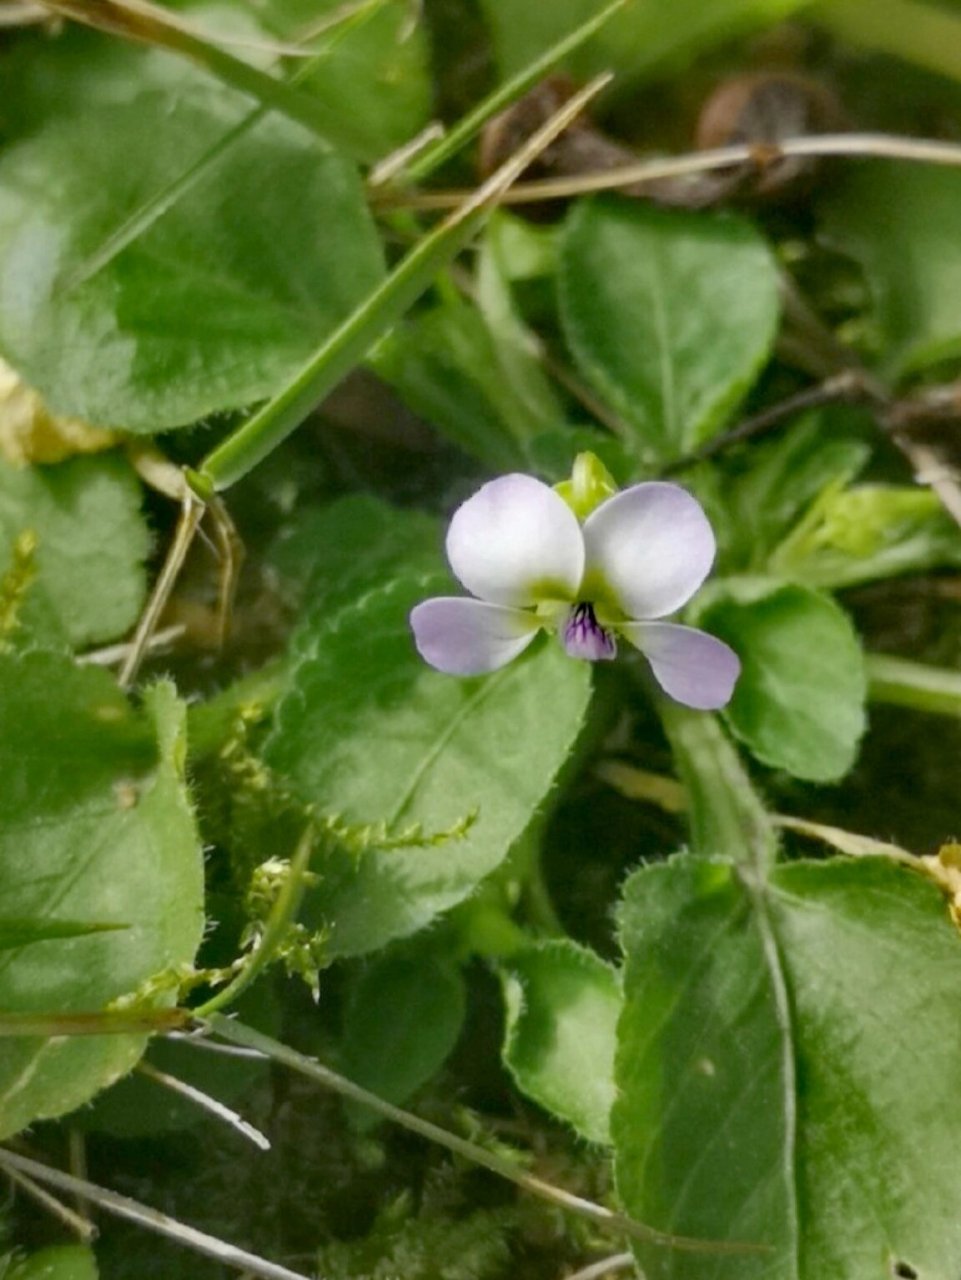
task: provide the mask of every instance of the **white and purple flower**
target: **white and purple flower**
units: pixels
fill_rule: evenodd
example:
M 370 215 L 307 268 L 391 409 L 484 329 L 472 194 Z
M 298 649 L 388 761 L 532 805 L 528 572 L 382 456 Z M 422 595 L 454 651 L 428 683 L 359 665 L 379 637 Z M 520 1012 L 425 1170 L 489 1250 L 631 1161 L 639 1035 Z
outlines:
M 574 510 L 558 492 L 531 476 L 512 473 L 486 484 L 454 513 L 445 545 L 451 568 L 471 597 L 434 597 L 414 607 L 410 619 L 418 652 L 431 666 L 450 675 L 473 676 L 496 670 L 523 652 L 542 628 L 556 631 L 569 656 L 594 661 L 613 659 L 618 635 L 644 653 L 660 686 L 672 699 L 698 709 L 716 709 L 729 702 L 741 665 L 728 645 L 700 630 L 661 620 L 690 601 L 712 568 L 716 541 L 704 511 L 691 493 L 672 483 L 647 481 L 605 498 L 580 523 Z

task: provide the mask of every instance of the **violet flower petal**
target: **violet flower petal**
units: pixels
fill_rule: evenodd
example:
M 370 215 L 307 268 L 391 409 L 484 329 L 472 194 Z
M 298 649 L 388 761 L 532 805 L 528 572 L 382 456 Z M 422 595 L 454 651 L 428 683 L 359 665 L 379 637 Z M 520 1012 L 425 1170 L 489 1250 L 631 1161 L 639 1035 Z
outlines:
M 439 597 L 426 600 L 411 610 L 410 623 L 418 651 L 428 664 L 447 675 L 469 676 L 491 672 L 505 665 L 528 647 L 540 628 L 540 621 L 532 614 L 463 597 Z
M 649 482 L 636 485 L 606 500 L 587 518 L 583 530 L 587 556 L 582 598 L 608 599 L 632 619 L 658 618 L 670 614 L 686 603 L 702 584 L 713 563 L 716 546 L 712 529 L 698 501 L 682 487 L 666 482 Z
M 576 517 L 566 503 L 551 488 L 532 477 L 521 474 L 510 474 L 487 483 L 454 513 L 447 536 L 447 554 L 453 572 L 468 591 L 481 600 L 508 606 L 527 606 L 546 599 L 574 600 L 584 568 L 584 543 Z
M 739 658 L 727 644 L 701 630 L 673 623 L 639 622 L 620 624 L 617 630 L 646 657 L 661 688 L 676 701 L 698 710 L 713 710 L 723 707 L 730 699 L 741 668 Z

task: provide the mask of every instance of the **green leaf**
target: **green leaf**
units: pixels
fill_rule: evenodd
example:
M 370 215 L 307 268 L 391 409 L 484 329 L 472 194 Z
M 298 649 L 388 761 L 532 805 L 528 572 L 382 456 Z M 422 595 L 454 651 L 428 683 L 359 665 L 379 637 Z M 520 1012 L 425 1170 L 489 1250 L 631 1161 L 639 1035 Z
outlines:
M 490 332 L 476 308 L 455 296 L 399 325 L 376 348 L 370 363 L 379 376 L 396 388 L 404 402 L 456 444 L 494 470 L 509 471 L 524 466 L 525 453 L 520 441 L 538 429 L 538 422 L 519 399 L 499 368 L 498 352 Z
M 0 722 L 5 728 L 0 746 L 0 874 L 4 887 L 4 910 L 12 917 L 57 921 L 93 920 L 123 926 L 114 931 L 33 943 L 0 953 L 0 1005 L 7 1013 L 62 1013 L 98 1011 L 165 968 L 191 962 L 202 930 L 203 875 L 201 850 L 183 777 L 184 711 L 167 684 L 148 691 L 146 716 L 134 712 L 105 672 L 77 667 L 58 655 L 33 652 L 22 657 L 0 656 Z M 14 1133 L 33 1121 L 71 1111 L 133 1066 L 143 1050 L 143 1036 L 114 1035 L 44 1039 L 37 1037 L 0 1040 L 0 1137 Z
M 830 245 L 854 258 L 862 266 L 874 300 L 881 341 L 881 363 L 889 375 L 900 376 L 961 355 L 961 312 L 957 306 L 958 282 L 961 277 L 961 250 L 955 258 L 961 214 L 961 174 L 956 169 L 882 161 L 865 161 L 840 173 L 820 208 L 822 236 Z
M 588 666 L 570 661 L 552 642 L 485 679 L 456 679 L 430 670 L 415 652 L 407 618 L 415 603 L 449 589 L 446 578 L 407 574 L 336 610 L 321 609 L 307 621 L 294 649 L 300 656 L 278 705 L 265 760 L 291 783 L 300 799 L 354 823 L 385 821 L 396 831 L 421 822 L 426 836 L 444 831 L 477 810 L 477 819 L 464 838 L 429 847 L 370 852 L 358 858 L 335 852 L 319 868 L 322 882 L 306 901 L 314 923 L 329 930 L 329 955 L 357 955 L 419 929 L 442 911 L 460 901 L 501 862 L 543 802 L 580 729 L 590 696 Z
M 616 1067 L 620 1095 L 612 1116 L 618 1187 L 627 1211 L 656 1227 L 707 1239 L 766 1244 L 771 1252 L 723 1256 L 638 1247 L 637 1254 L 648 1280 L 822 1280 L 823 1276 L 955 1276 L 961 1266 L 961 1231 L 951 1190 L 961 1173 L 956 1127 L 943 1122 L 961 1085 L 956 994 L 961 976 L 961 942 L 936 888 L 894 863 L 874 858 L 781 866 L 757 892 L 745 888 L 730 865 L 683 858 L 637 872 L 627 884 L 620 925 L 626 958 L 625 995 Z
M 679 0 L 671 6 L 669 16 L 658 4 L 635 3 L 610 21 L 590 43 L 565 65 L 580 79 L 607 69 L 617 71 L 619 84 L 625 85 L 649 75 L 652 71 L 684 65 L 698 52 L 751 29 L 779 21 L 804 5 L 802 0 Z M 554 0 L 550 3 L 520 3 L 516 0 L 481 0 L 492 30 L 500 71 L 505 75 L 517 70 L 568 31 L 583 22 L 602 7 L 601 0 Z
M 10 1270 L 3 1273 L 4 1280 L 98 1280 L 99 1273 L 94 1252 L 87 1245 L 63 1245 L 45 1248 L 15 1262 Z
M 961 534 L 934 492 L 917 487 L 885 485 L 863 485 L 840 490 L 835 485 L 826 491 L 798 527 L 776 550 L 769 561 L 771 570 L 814 586 L 837 589 L 893 576 L 961 565 Z
M 722 498 L 731 522 L 733 537 L 730 557 L 738 571 L 763 572 L 775 547 L 791 527 L 828 488 L 837 491 L 858 474 L 866 464 L 872 450 L 866 441 L 843 435 L 846 420 L 835 413 L 819 412 L 805 414 L 776 440 L 751 444 L 744 471 L 732 480 L 729 476 L 719 477 Z
M 183 173 L 240 117 L 227 113 L 221 96 L 193 93 L 172 100 L 165 94 L 143 94 L 135 102 L 61 120 L 6 151 L 0 163 L 0 304 L 0 350 L 55 411 L 138 432 L 156 432 L 267 397 L 284 385 L 321 340 L 380 279 L 383 267 L 379 245 L 353 165 L 319 147 L 302 129 L 271 116 L 235 143 L 206 176 L 136 239 L 87 279 L 85 266 L 127 217 Z
M 622 1006 L 618 975 L 594 953 L 565 939 L 546 942 L 512 954 L 501 964 L 507 1017 L 503 1057 L 521 1090 L 570 1124 L 584 1137 L 595 1143 L 609 1143 L 609 1115 L 615 1095 L 613 1072 L 617 1021 Z
M 345 497 L 322 507 L 300 507 L 270 548 L 267 556 L 288 585 L 313 612 L 322 604 L 328 609 L 357 597 L 406 566 L 415 567 L 419 562 L 435 566 L 444 535 L 437 519 L 417 510 L 399 509 L 366 494 Z
M 432 104 L 429 53 L 424 24 L 411 25 L 409 6 L 401 0 L 382 0 L 378 7 L 329 29 L 313 47 L 326 52 L 317 70 L 298 80 L 297 88 L 326 105 L 333 121 L 344 117 L 350 124 L 351 154 L 359 160 L 374 161 L 413 139 L 429 121 Z M 343 0 L 270 0 L 260 10 L 265 24 L 287 40 L 297 40 L 303 32 L 344 11 Z
M 434 947 L 418 946 L 392 949 L 366 967 L 352 985 L 344 1017 L 341 1044 L 341 1068 L 347 1077 L 390 1103 L 402 1104 L 440 1069 L 458 1039 L 465 1016 L 465 994 L 463 978 L 454 964 Z M 358 1104 L 348 1109 L 354 1126 L 363 1132 L 378 1123 L 374 1113 Z
M 750 386 L 770 353 L 778 318 L 776 266 L 768 248 L 751 225 L 735 217 L 666 210 L 625 200 L 603 199 L 577 203 L 569 216 L 562 245 L 559 280 L 562 319 L 567 342 L 583 374 L 595 389 L 633 429 L 642 463 L 668 463 L 717 433 Z
M 735 733 L 763 763 L 810 781 L 833 781 L 843 776 L 852 766 L 865 725 L 866 678 L 861 644 L 846 614 L 827 596 L 803 586 L 763 583 L 739 587 L 730 582 L 718 588 L 729 594 L 706 607 L 699 615 L 699 624 L 731 645 L 741 658 L 742 671 L 725 716 Z
M 17 536 L 28 529 L 37 535 L 36 578 L 28 586 L 21 620 L 28 633 L 47 641 L 65 639 L 77 646 L 109 641 L 124 633 L 136 622 L 146 589 L 144 563 L 151 540 L 140 509 L 141 489 L 133 470 L 119 454 L 69 460 L 54 466 L 17 469 L 0 460 L 0 579 L 10 566 Z

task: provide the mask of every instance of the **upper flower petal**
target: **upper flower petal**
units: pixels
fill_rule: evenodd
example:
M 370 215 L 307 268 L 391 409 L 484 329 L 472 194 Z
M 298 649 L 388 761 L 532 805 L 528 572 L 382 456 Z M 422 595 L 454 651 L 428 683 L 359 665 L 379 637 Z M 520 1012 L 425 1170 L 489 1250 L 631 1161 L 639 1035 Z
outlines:
M 730 699 L 740 671 L 740 661 L 732 649 L 725 643 L 701 630 L 676 624 L 638 622 L 619 625 L 618 631 L 645 655 L 658 682 L 665 692 L 676 701 L 700 710 L 713 710 L 725 706 Z
M 715 539 L 705 513 L 695 498 L 680 486 L 664 482 L 647 482 L 632 487 L 602 503 L 588 518 L 582 530 L 587 552 L 583 598 L 608 600 L 633 619 L 657 618 L 674 612 L 691 598 L 709 573 L 715 554 Z
M 410 621 L 417 649 L 427 663 L 446 674 L 469 676 L 494 671 L 517 656 L 530 644 L 541 625 L 533 614 L 461 597 L 439 597 L 426 600 L 411 610 Z
M 454 513 L 445 545 L 452 570 L 464 586 L 475 597 L 502 605 L 525 606 L 547 598 L 574 600 L 584 567 L 584 545 L 578 521 L 566 503 L 550 487 L 528 475 L 510 474 L 487 483 Z

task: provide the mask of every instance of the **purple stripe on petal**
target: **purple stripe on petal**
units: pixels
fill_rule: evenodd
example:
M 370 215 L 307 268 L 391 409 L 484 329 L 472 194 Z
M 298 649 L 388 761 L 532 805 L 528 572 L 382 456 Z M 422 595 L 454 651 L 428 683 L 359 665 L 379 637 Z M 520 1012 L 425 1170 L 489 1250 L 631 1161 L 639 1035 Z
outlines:
M 572 657 L 591 661 L 610 660 L 616 656 L 616 644 L 613 634 L 598 623 L 592 605 L 588 603 L 579 603 L 567 614 L 561 627 L 561 639 L 567 654 Z
M 646 482 L 632 487 L 607 500 L 590 515 L 582 529 L 587 553 L 583 594 L 597 598 L 605 594 L 631 619 L 651 619 L 668 615 L 687 603 L 701 585 L 711 568 L 715 553 L 715 537 L 703 509 L 694 497 L 680 486 L 664 482 Z
M 660 686 L 675 701 L 699 710 L 714 710 L 725 706 L 731 698 L 740 670 L 740 661 L 732 649 L 720 640 L 698 629 L 670 623 L 622 623 L 617 630 L 645 655 Z
M 540 627 L 539 621 L 533 614 L 461 597 L 440 597 L 426 600 L 411 611 L 410 622 L 417 650 L 428 664 L 446 674 L 469 676 L 483 674 L 500 668 L 517 656 L 530 644 Z
M 584 564 L 584 544 L 577 518 L 557 493 L 537 479 L 519 473 L 506 475 L 486 484 L 454 513 L 447 536 L 446 549 L 451 568 L 464 587 L 478 599 L 502 605 L 524 607 L 545 599 L 575 600 Z

